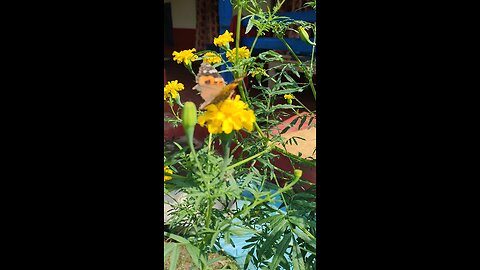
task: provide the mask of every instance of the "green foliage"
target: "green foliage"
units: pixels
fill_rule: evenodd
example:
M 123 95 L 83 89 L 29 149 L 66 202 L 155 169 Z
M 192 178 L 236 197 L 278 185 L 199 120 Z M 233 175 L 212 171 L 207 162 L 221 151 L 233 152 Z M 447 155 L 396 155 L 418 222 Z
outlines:
M 287 140 L 281 136 L 298 124 L 298 129 L 315 127 L 313 120 L 317 113 L 308 109 L 296 98 L 289 104 L 283 95 L 311 91 L 316 99 L 315 85 L 312 80 L 315 65 L 312 45 L 312 58 L 300 60 L 290 49 L 293 61 L 286 61 L 285 56 L 270 50 L 226 65 L 237 77 L 252 76 L 256 81 L 248 90 L 241 82 L 238 87 L 241 98 L 255 113 L 256 121 L 252 132 L 234 132 L 227 136 L 211 134 L 203 143 L 196 148 L 188 137 L 186 142 L 175 141 L 164 147 L 164 164 L 173 171 L 172 180 L 165 182 L 164 193 L 168 197 L 173 191 L 184 193 L 183 199 L 171 203 L 170 219 L 166 223 L 170 231 L 164 235 L 174 241 L 165 245 L 164 258 L 168 258 L 171 269 L 175 269 L 180 248 L 184 246 L 197 269 L 210 269 L 217 259 L 210 260 L 206 254 L 221 251 L 221 240 L 235 246 L 232 236 L 251 234 L 244 249 L 248 252 L 244 269 L 251 265 L 259 269 L 316 269 L 316 211 L 315 192 L 316 186 L 276 166 L 275 162 L 280 156 L 271 150 L 278 152 L 289 144 L 297 144 L 305 138 L 294 136 Z M 249 14 L 242 19 L 249 21 L 245 32 L 255 30 L 257 38 L 269 33 L 283 41 L 287 31 L 295 31 L 300 25 L 307 31 L 313 31 L 310 35 L 315 42 L 315 24 L 291 19 L 276 15 L 284 1 L 277 1 L 271 8 L 266 5 L 266 1 L 239 0 L 234 3 L 239 15 L 243 11 Z M 167 100 L 173 114 L 164 120 L 176 126 L 182 123 L 178 112 L 174 110 L 173 104 L 183 107 L 180 97 Z M 292 114 L 297 116 L 290 124 L 280 130 L 277 126 L 281 123 L 283 118 Z M 312 162 L 289 154 L 290 161 L 294 166 L 299 163 L 308 164 Z M 213 146 L 216 142 L 222 146 L 224 153 L 218 153 Z M 309 184 L 310 188 L 300 192 L 300 184 Z M 316 0 L 306 4 L 316 9 Z M 239 201 L 246 202 L 242 207 L 237 206 Z M 309 82 L 301 82 L 302 75 Z M 206 51 L 196 52 L 201 57 Z M 300 115 L 300 110 L 308 112 Z M 230 152 L 232 143 L 236 145 Z M 272 206 L 280 204 L 279 208 Z

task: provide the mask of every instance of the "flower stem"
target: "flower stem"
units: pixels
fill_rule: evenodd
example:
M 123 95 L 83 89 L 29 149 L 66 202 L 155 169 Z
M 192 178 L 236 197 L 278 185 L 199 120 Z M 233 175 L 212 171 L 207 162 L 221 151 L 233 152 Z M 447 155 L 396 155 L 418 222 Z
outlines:
M 299 63 L 304 71 L 305 74 L 308 74 L 306 68 L 304 64 L 298 57 L 294 52 L 287 42 L 285 41 L 283 37 L 277 36 L 284 44 L 290 52 L 295 58 Z M 311 76 L 307 76 L 309 83 L 310 86 L 315 99 L 316 101 L 316 93 Z
M 228 170 L 236 167 L 246 163 L 253 159 L 254 159 L 262 155 L 271 151 L 272 149 L 271 145 L 264 150 L 263 151 L 256 154 L 248 158 L 238 162 L 234 164 L 227 167 L 226 170 Z
M 210 155 L 211 147 L 212 139 L 212 135 L 210 132 L 209 134 L 208 148 L 208 152 Z
M 238 56 L 240 41 L 240 37 L 241 21 L 242 9 L 241 5 L 238 5 L 237 8 L 237 14 L 236 33 L 236 51 L 235 66 L 237 66 L 238 60 Z

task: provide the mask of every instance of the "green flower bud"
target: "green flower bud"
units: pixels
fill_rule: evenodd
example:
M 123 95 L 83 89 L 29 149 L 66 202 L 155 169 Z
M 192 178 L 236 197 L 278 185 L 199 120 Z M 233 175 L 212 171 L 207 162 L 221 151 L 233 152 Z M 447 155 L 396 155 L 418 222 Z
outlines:
M 195 126 L 197 122 L 197 112 L 195 104 L 193 102 L 187 101 L 189 102 L 185 102 L 182 112 L 182 124 L 185 129 L 190 128 Z
M 307 43 L 313 46 L 317 45 L 311 41 L 310 41 L 308 32 L 301 26 L 298 27 L 299 34 L 302 40 Z
M 193 147 L 193 138 L 195 126 L 197 122 L 197 112 L 195 104 L 192 102 L 186 102 L 184 105 L 182 112 L 182 125 L 183 125 L 188 144 L 189 144 L 192 149 Z
M 294 175 L 296 179 L 300 178 L 302 175 L 303 171 L 298 169 L 295 169 L 294 171 Z

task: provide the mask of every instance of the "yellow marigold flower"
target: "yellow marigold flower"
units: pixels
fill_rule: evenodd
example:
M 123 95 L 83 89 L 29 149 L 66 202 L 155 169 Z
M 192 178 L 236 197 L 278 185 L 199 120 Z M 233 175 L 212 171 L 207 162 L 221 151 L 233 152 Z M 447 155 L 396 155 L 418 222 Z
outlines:
M 173 171 L 171 169 L 170 170 L 168 166 L 164 166 L 164 172 L 171 174 L 173 174 Z M 164 182 L 165 182 L 172 179 L 172 177 L 170 176 L 164 175 Z
M 228 45 L 229 43 L 234 41 L 233 37 L 233 33 L 229 33 L 229 32 L 227 29 L 223 34 L 216 38 L 214 38 L 214 45 L 219 46 L 217 47 L 222 47 Z
M 238 53 L 239 59 L 246 58 L 250 57 L 250 53 L 249 49 L 245 46 L 239 48 Z M 235 63 L 236 53 L 236 48 L 234 48 L 226 53 L 226 55 L 229 61 L 233 63 L 234 61 Z
M 292 99 L 296 98 L 293 96 L 295 95 L 289 94 L 285 94 L 284 97 L 287 101 L 287 104 L 291 105 L 292 103 Z
M 247 104 L 240 100 L 240 96 L 237 94 L 234 100 L 228 99 L 218 104 L 211 104 L 206 107 L 206 112 L 198 117 L 198 123 L 203 127 L 206 123 L 209 133 L 216 134 L 222 133 L 229 134 L 234 130 L 239 130 L 244 128 L 250 132 L 253 128 L 253 124 L 255 121 L 255 116 L 253 111 L 248 108 Z
M 174 51 L 172 55 L 174 56 L 173 60 L 175 61 L 179 64 L 183 62 L 185 63 L 183 64 L 189 65 L 191 62 L 192 61 L 198 58 L 198 56 L 192 53 L 196 51 L 196 50 L 194 47 L 193 49 L 180 51 L 181 52 Z
M 204 57 L 203 61 L 212 64 L 219 63 L 221 62 L 221 58 L 214 53 L 208 52 L 204 54 Z
M 177 91 L 180 91 L 184 89 L 184 85 L 182 83 L 178 83 L 178 80 L 174 80 L 176 81 L 169 81 L 165 87 L 164 88 L 164 100 L 165 100 L 170 96 L 175 99 L 177 97 L 178 93 Z

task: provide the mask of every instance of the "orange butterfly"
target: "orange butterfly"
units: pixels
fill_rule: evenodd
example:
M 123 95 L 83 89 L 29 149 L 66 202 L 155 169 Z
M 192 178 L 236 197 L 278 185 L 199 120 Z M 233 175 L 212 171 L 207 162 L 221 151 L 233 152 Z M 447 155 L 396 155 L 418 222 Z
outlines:
M 202 110 L 207 106 L 211 104 L 216 104 L 221 102 L 228 98 L 231 98 L 235 91 L 234 91 L 238 84 L 243 78 L 240 78 L 227 85 L 226 86 L 225 81 L 223 78 L 213 66 L 206 62 L 203 62 L 200 67 L 198 73 L 196 77 L 196 85 L 192 89 L 199 91 L 200 95 L 204 101 L 200 106 L 199 109 Z

